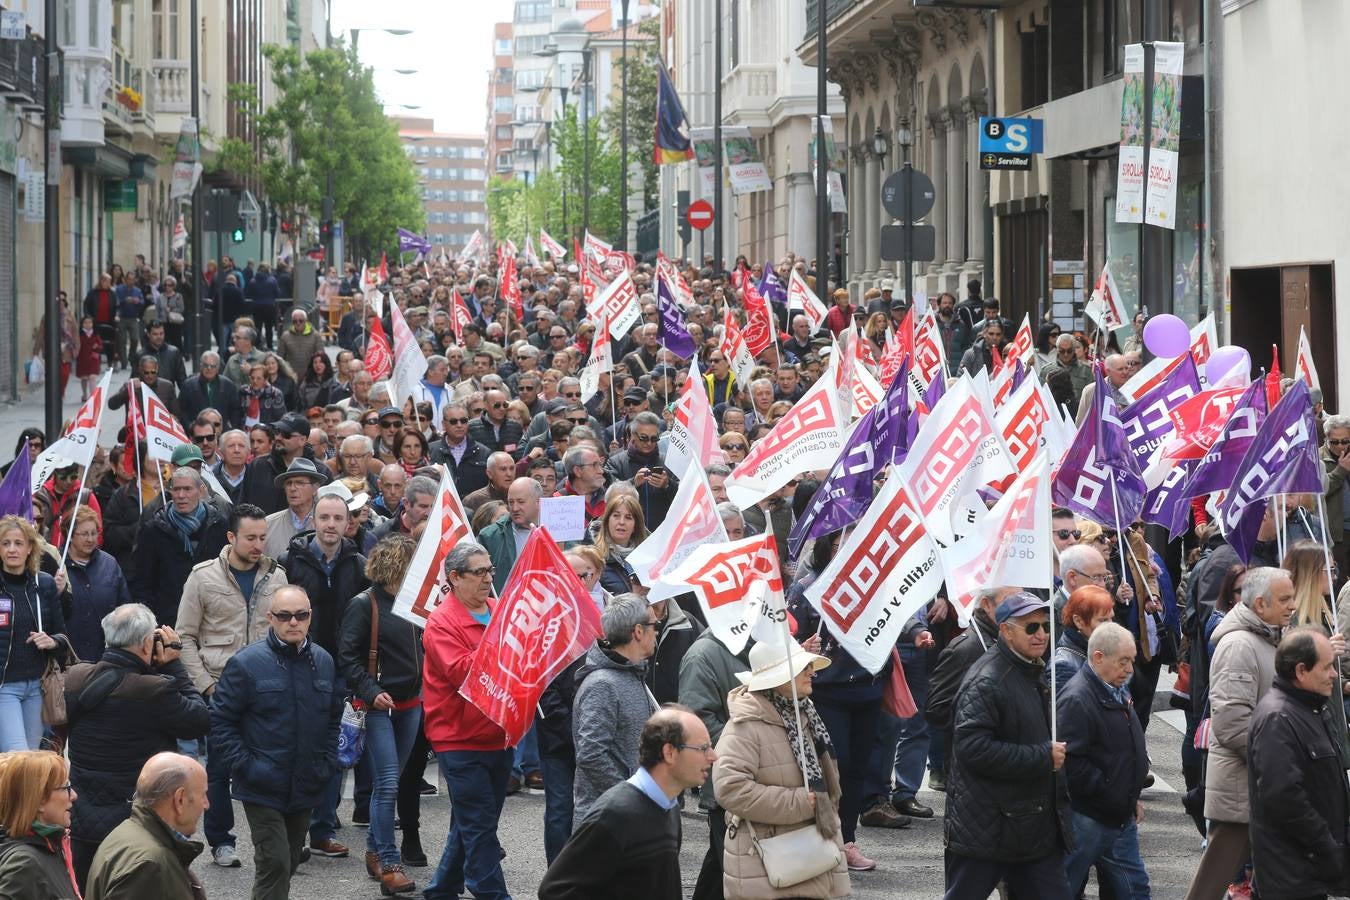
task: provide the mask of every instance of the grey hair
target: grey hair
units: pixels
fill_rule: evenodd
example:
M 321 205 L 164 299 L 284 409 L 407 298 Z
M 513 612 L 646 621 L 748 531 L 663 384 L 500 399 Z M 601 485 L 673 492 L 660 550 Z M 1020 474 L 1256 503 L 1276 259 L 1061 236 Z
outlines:
M 438 482 L 427 476 L 418 475 L 408 480 L 404 489 L 405 502 L 415 502 L 416 498 L 423 495 L 435 497 L 439 487 Z
M 1085 566 L 1095 558 L 1102 560 L 1105 564 L 1105 557 L 1095 548 L 1086 544 L 1076 544 L 1066 548 L 1059 553 L 1060 571 L 1060 577 L 1063 578 L 1067 572 L 1072 571 L 1083 572 Z
M 563 389 L 567 387 L 580 387 L 580 382 L 578 378 L 571 376 L 567 376 L 559 380 L 558 389 L 559 393 L 562 393 Z
M 1114 622 L 1106 622 L 1093 629 L 1088 641 L 1088 654 L 1090 659 L 1092 654 L 1099 651 L 1105 656 L 1110 656 L 1116 653 L 1123 643 L 1133 647 L 1133 639 L 1130 632 L 1122 626 Z
M 143 785 L 138 780 L 135 798 L 142 807 L 151 808 L 168 799 L 179 789 L 186 786 L 191 774 L 190 758 L 181 755 L 180 760 L 163 767 L 154 778 Z
M 644 425 L 655 427 L 660 429 L 663 423 L 660 417 L 655 413 L 648 411 L 644 411 L 635 416 L 632 422 L 633 427 Z
M 613 596 L 602 614 L 601 622 L 605 639 L 612 647 L 621 647 L 631 642 L 634 628 L 648 621 L 649 603 L 635 593 L 625 592 Z
M 234 333 L 244 336 L 250 343 L 256 345 L 258 336 L 256 329 L 248 326 L 238 326 L 234 329 Z
M 1253 608 L 1258 598 L 1270 598 L 1271 583 L 1277 578 L 1282 577 L 1292 580 L 1289 572 L 1283 568 L 1273 567 L 1254 567 L 1246 569 L 1239 592 L 1241 601 L 1247 608 Z
M 428 369 L 433 369 L 440 366 L 444 366 L 448 367 L 449 363 L 447 357 L 440 355 L 431 355 L 426 358 L 426 361 Z
M 475 541 L 466 539 L 459 542 L 447 554 L 444 565 L 446 572 L 462 571 L 468 567 L 469 560 L 476 555 L 490 556 L 485 548 Z
M 731 518 L 736 517 L 744 518 L 741 508 L 730 502 L 724 502 L 716 505 L 716 511 L 723 522 Z
M 730 467 L 721 463 L 715 463 L 707 466 L 706 473 L 709 476 L 717 475 L 726 476 L 731 476 L 732 470 Z
M 220 356 L 217 352 L 209 350 L 201 354 L 200 358 L 200 363 L 204 364 L 210 361 L 214 361 L 218 366 L 221 361 Z
M 356 434 L 344 438 L 340 446 L 340 452 L 347 452 L 359 449 L 359 452 L 366 453 L 373 452 L 372 442 L 368 437 L 363 434 Z
M 773 383 L 769 378 L 756 378 L 751 381 L 749 385 L 751 389 L 761 385 L 770 388 L 772 391 Z
M 1327 416 L 1324 422 L 1324 432 L 1329 434 L 1332 429 L 1350 430 L 1350 416 L 1339 414 Z
M 592 448 L 584 446 L 574 446 L 569 448 L 563 457 L 563 469 L 566 477 L 571 478 L 575 469 L 584 464 L 584 456 L 588 454 L 596 454 Z
M 111 648 L 124 649 L 137 647 L 156 629 L 156 619 L 154 613 L 143 603 L 132 603 L 117 606 L 100 621 L 106 645 Z
M 247 443 L 248 438 L 248 434 L 244 431 L 240 429 L 231 429 L 224 432 L 220 437 L 220 446 L 223 446 L 225 439 L 234 436 L 242 437 Z
M 1065 332 L 1061 332 L 1061 334 L 1057 337 L 1055 342 L 1057 347 L 1066 343 L 1072 347 L 1076 342 L 1072 334 Z
M 174 470 L 169 480 L 170 484 L 176 479 L 182 477 L 189 478 L 198 489 L 203 489 L 207 486 L 204 479 L 198 471 L 190 466 L 184 465 Z
M 605 496 L 605 501 L 606 505 L 610 504 L 614 499 L 620 496 L 629 496 L 637 500 L 638 496 L 636 488 L 630 481 L 615 481 L 606 489 Z

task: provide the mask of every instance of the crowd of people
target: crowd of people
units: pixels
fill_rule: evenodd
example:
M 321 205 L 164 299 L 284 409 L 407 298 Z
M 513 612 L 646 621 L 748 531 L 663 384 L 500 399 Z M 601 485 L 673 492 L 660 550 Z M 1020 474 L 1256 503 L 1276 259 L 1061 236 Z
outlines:
M 1002 882 L 1014 897 L 1074 898 L 1094 875 L 1105 897 L 1151 896 L 1137 835 L 1151 771 L 1145 738 L 1162 669 L 1177 671 L 1187 809 L 1207 844 L 1188 897 L 1303 897 L 1345 889 L 1348 746 L 1338 624 L 1350 611 L 1345 572 L 1350 419 L 1317 413 L 1325 441 L 1327 523 L 1306 496 L 1271 501 L 1249 566 L 1196 504 L 1182 542 L 1149 541 L 1139 521 L 1117 530 L 1053 509 L 1054 590 L 987 584 L 965 629 L 943 591 L 906 624 L 891 659 L 875 674 L 850 655 L 806 595 L 845 539 L 842 529 L 813 540 L 794 558 L 787 540 L 824 474 L 806 471 L 752 507 L 733 506 L 725 488 L 732 470 L 826 371 L 832 336 L 854 328 L 880 359 L 910 310 L 887 281 L 855 303 L 839 289 L 818 333 L 804 313 L 773 303 L 777 336 L 743 381 L 719 342 L 726 312 L 743 322 L 746 285 L 797 274 L 814 286 L 813 262 L 788 256 L 769 271 L 738 259 L 735 276 L 677 260 L 691 298 L 682 312 L 726 462 L 704 466 L 728 538 L 775 535 L 794 642 L 727 649 L 692 593 L 654 602 L 627 558 L 668 517 L 680 480 L 666 465 L 670 426 L 693 361 L 665 347 L 652 266 L 632 270 L 642 318 L 612 345 L 613 369 L 585 396 L 582 377 L 598 328 L 576 263 L 517 260 L 523 318 L 504 298 L 495 262 L 440 258 L 398 267 L 369 295 L 353 270 L 330 274 L 324 310 L 289 304 L 286 267 L 209 265 L 208 276 L 113 267 L 87 295 L 71 354 L 86 397 L 104 366 L 131 369 L 107 407 L 139 409 L 143 384 L 180 420 L 189 439 L 165 463 L 126 427 L 89 465 L 58 468 L 33 496 L 32 515 L 0 518 L 0 632 L 9 632 L 0 697 L 0 896 L 109 898 L 200 896 L 198 826 L 213 865 L 236 869 L 235 800 L 253 839 L 253 897 L 286 898 L 294 870 L 314 857 L 347 858 L 344 824 L 364 826 L 363 866 L 382 893 L 509 898 L 497 828 L 507 797 L 524 789 L 545 795 L 543 898 L 682 897 L 679 845 L 707 841 L 694 898 L 844 897 L 875 863 L 867 850 L 917 818 L 944 817 L 946 897 L 984 899 Z M 582 497 L 587 537 L 561 549 L 601 612 L 602 637 L 547 686 L 534 725 L 519 745 L 459 691 L 546 497 Z M 1142 317 L 1119 348 L 1045 321 L 1036 331 L 1033 370 L 1073 416 L 1087 414 L 1099 362 L 1113 399 L 1142 364 Z M 446 473 L 473 529 L 444 559 L 449 591 L 421 629 L 393 609 Z M 931 300 L 951 377 L 993 368 L 1015 329 L 977 283 Z M 396 304 L 427 364 L 413 396 L 399 397 L 364 364 L 373 332 L 393 335 Z M 182 292 L 225 295 L 215 347 L 184 360 Z M 365 750 L 352 771 L 354 802 L 344 810 L 338 731 L 347 700 L 365 710 Z M 419 823 L 432 760 L 453 806 L 449 834 L 428 839 Z M 902 674 L 916 709 L 900 717 L 882 703 L 891 676 Z M 36 461 L 50 436 L 28 428 L 14 451 Z M 679 825 L 686 797 L 707 821 L 707 837 Z M 946 794 L 942 812 L 918 799 L 923 785 Z M 1340 567 L 1324 566 L 1323 540 Z

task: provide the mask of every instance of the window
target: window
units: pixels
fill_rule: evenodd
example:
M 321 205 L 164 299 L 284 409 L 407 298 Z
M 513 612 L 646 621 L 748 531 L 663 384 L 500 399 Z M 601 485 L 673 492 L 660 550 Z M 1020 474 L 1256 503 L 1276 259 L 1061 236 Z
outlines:
M 434 156 L 439 157 L 443 157 L 445 154 L 445 147 L 438 145 L 433 147 L 432 152 Z
M 462 171 L 462 179 L 467 180 L 482 180 L 484 177 L 484 170 L 480 168 L 467 168 Z
M 544 23 L 551 21 L 551 0 L 517 0 L 514 21 L 521 24 Z
M 730 11 L 729 20 L 729 27 L 726 35 L 729 65 L 733 68 L 740 64 L 739 44 L 738 33 L 739 35 L 740 5 L 739 0 L 729 0 Z
M 511 126 L 497 126 L 495 134 L 497 140 L 510 140 L 512 136 L 512 130 Z
M 494 99 L 493 108 L 494 112 L 508 114 L 512 113 L 514 109 L 514 101 L 512 96 L 508 95 L 504 96 L 499 96 Z
M 103 48 L 107 46 L 104 40 L 99 20 L 100 4 L 96 3 L 91 3 L 86 6 L 88 14 L 88 41 L 87 46 L 91 48 Z
M 481 146 L 472 146 L 470 147 L 464 148 L 464 154 L 463 155 L 465 159 L 483 159 L 485 156 L 485 148 Z
M 541 34 L 539 35 L 523 35 L 515 38 L 514 56 L 519 57 L 532 57 L 546 46 L 549 35 Z
M 495 71 L 495 81 L 499 84 L 508 84 L 512 83 L 513 71 L 511 67 L 498 67 Z
M 496 38 L 494 45 L 494 56 L 511 56 L 512 42 L 510 38 Z
M 156 58 L 165 59 L 177 59 L 179 52 L 179 0 L 154 0 L 152 11 L 153 43 L 153 53 Z
M 419 159 L 427 156 L 428 151 L 426 146 L 419 144 L 416 148 L 416 154 Z
M 486 214 L 480 211 L 470 211 L 462 214 L 461 219 L 466 224 L 482 224 L 486 222 Z
M 512 155 L 510 151 L 504 151 L 497 154 L 496 161 L 496 165 L 498 170 L 511 168 L 512 164 Z
M 1029 29 L 1021 30 L 1019 34 L 1021 54 L 1021 102 L 1020 109 L 1025 110 L 1046 103 L 1049 99 L 1049 27 L 1043 23 L 1036 23 Z
M 515 88 L 519 91 L 537 90 L 542 87 L 547 78 L 549 70 L 545 68 L 536 68 L 532 69 L 523 69 L 515 71 Z

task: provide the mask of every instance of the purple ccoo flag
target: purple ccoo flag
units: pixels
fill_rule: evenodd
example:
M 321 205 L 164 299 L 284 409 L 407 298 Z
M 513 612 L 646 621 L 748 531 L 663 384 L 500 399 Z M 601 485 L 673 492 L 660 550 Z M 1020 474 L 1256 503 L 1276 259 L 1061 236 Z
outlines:
M 659 313 L 659 342 L 681 359 L 688 359 L 694 356 L 697 349 L 682 319 L 682 315 L 668 282 L 664 277 L 657 275 L 657 294 Z
M 1201 389 L 1198 371 L 1193 357 L 1188 353 L 1180 365 L 1176 366 L 1160 383 L 1142 395 L 1120 412 L 1120 420 L 1126 431 L 1127 437 L 1138 468 L 1142 471 L 1148 467 L 1150 458 L 1175 430 L 1175 425 L 1169 413 L 1184 401 L 1198 394 Z
M 785 306 L 789 298 L 786 286 L 768 262 L 763 265 L 763 274 L 757 286 L 759 293 L 765 298 L 774 303 Z
M 839 456 L 814 495 L 806 511 L 797 520 L 788 538 L 790 557 L 796 559 L 808 539 L 817 538 L 857 521 L 872 502 L 874 478 L 888 465 L 901 463 L 909 450 L 908 423 L 911 418 L 908 397 L 906 361 L 882 400 L 874 405 L 853 427 Z
M 31 461 L 26 443 L 21 445 L 20 450 L 0 485 L 0 515 L 16 515 L 31 522 L 33 518 L 32 492 L 30 483 L 31 473 Z
M 1162 483 L 1148 493 L 1141 517 L 1146 522 L 1167 528 L 1172 539 L 1178 538 L 1187 530 L 1188 522 L 1187 513 L 1190 507 L 1186 485 L 1200 460 L 1178 460 L 1169 470 Z
M 1263 379 L 1257 379 L 1246 390 L 1235 405 L 1219 437 L 1195 466 L 1184 492 L 1186 497 L 1194 497 L 1228 489 L 1233 484 L 1237 470 L 1268 415 L 1268 402 Z
M 422 254 L 430 254 L 431 244 L 426 238 L 400 227 L 397 230 L 400 253 L 412 251 Z
M 1307 383 L 1299 379 L 1292 385 L 1265 419 L 1238 467 L 1233 482 L 1219 505 L 1220 522 L 1227 540 L 1244 562 L 1250 560 L 1264 512 L 1264 500 L 1277 495 L 1321 492 L 1324 470 L 1319 457 L 1315 423 Z
M 1107 528 L 1122 529 L 1138 517 L 1143 507 L 1146 485 L 1136 463 L 1114 402 L 1098 368 L 1093 405 L 1061 463 L 1052 485 L 1053 501 Z

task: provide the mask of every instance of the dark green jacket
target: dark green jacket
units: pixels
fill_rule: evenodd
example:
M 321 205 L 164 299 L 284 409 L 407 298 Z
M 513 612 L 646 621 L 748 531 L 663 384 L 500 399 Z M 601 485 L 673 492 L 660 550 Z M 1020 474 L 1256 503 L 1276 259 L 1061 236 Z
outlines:
M 193 900 L 206 897 L 199 880 L 189 867 L 203 849 L 203 843 L 184 839 L 172 830 L 152 811 L 136 803 L 129 818 L 112 831 L 99 847 L 88 875 L 85 900 L 139 900 L 152 897 L 162 900 Z
M 735 674 L 749 671 L 748 656 L 748 644 L 740 656 L 732 654 L 710 630 L 703 632 L 692 644 L 684 655 L 679 668 L 679 702 L 688 707 L 700 718 L 708 730 L 711 741 L 716 744 L 730 717 L 727 702 L 728 692 L 741 685 Z M 706 781 L 706 789 L 700 792 L 700 807 L 710 810 L 715 805 L 711 766 Z
M 507 516 L 484 528 L 478 537 L 479 542 L 488 552 L 491 563 L 494 567 L 493 586 L 497 597 L 501 595 L 517 557 L 517 553 L 511 519 Z

